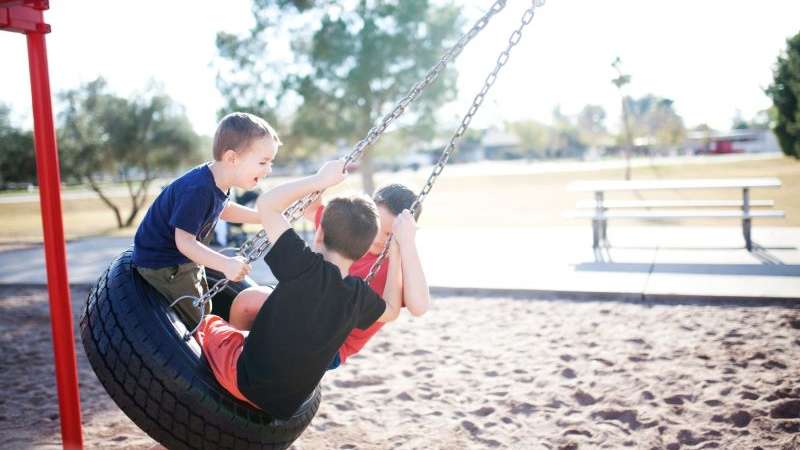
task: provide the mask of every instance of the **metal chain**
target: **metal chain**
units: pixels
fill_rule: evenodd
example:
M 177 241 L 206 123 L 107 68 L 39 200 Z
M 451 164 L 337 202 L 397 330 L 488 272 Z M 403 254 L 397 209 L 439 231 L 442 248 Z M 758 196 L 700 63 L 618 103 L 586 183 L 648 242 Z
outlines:
M 469 42 L 481 31 L 487 26 L 492 17 L 503 10 L 508 0 L 497 0 L 490 8 L 473 26 L 467 33 L 463 34 L 454 46 L 450 48 L 436 64 L 427 72 L 425 77 L 414 85 L 404 98 L 400 100 L 393 110 L 385 115 L 380 123 L 372 127 L 368 132 L 365 138 L 359 141 L 345 158 L 345 171 L 348 165 L 358 161 L 368 147 L 378 140 L 391 123 L 402 116 L 408 106 L 429 86 L 437 79 L 451 61 L 457 58 Z M 321 195 L 321 191 L 316 191 L 296 201 L 284 211 L 284 215 L 289 223 L 293 224 L 302 218 L 305 210 Z M 260 238 L 265 234 L 264 230 L 260 230 L 254 239 Z
M 358 142 L 345 158 L 345 171 L 348 165 L 358 161 L 368 146 L 375 143 L 392 122 L 402 116 L 408 106 L 429 86 L 436 80 L 451 61 L 457 58 L 469 42 L 481 31 L 487 26 L 492 17 L 503 10 L 507 4 L 507 0 L 497 0 L 483 16 L 477 20 L 469 31 L 461 36 L 455 45 L 449 49 L 437 63 L 427 73 L 425 77 L 414 85 L 404 98 L 400 100 L 393 110 L 385 115 L 380 123 L 372 127 L 365 138 Z M 303 217 L 304 212 L 310 204 L 314 202 L 320 195 L 320 190 L 303 197 L 288 207 L 284 212 L 284 216 L 291 225 Z M 260 230 L 253 239 L 254 241 L 265 238 L 266 234 L 264 230 Z M 246 241 L 242 248 L 248 247 L 252 241 Z
M 456 144 L 467 130 L 472 119 L 484 100 L 486 95 L 497 79 L 498 73 L 508 61 L 512 49 L 517 45 L 521 38 L 523 29 L 532 21 L 536 8 L 544 5 L 545 0 L 532 0 L 531 5 L 523 14 L 519 27 L 511 33 L 506 49 L 498 56 L 495 67 L 486 78 L 483 87 L 474 98 L 472 104 L 462 119 L 459 126 L 442 152 L 438 161 L 423 188 L 410 208 L 411 214 L 415 216 L 421 205 L 432 189 L 435 182 L 448 162 L 450 157 L 456 150 Z M 388 254 L 393 236 L 389 235 L 383 250 L 372 266 L 365 280 L 369 282 L 374 278 Z
M 407 107 L 430 85 L 437 79 L 447 66 L 449 62 L 455 59 L 475 36 L 486 27 L 492 17 L 504 9 L 508 0 L 497 0 L 491 7 L 473 26 L 467 33 L 463 34 L 456 44 L 447 51 L 438 62 L 429 70 L 424 78 L 416 83 L 406 95 L 398 103 L 393 110 L 386 114 L 380 122 L 372 127 L 364 138 L 358 142 L 345 158 L 345 168 L 350 164 L 358 161 L 368 147 L 377 141 L 391 123 L 403 115 Z M 292 224 L 303 217 L 304 210 L 320 196 L 322 192 L 318 191 L 307 195 L 294 203 L 283 213 Z
M 242 246 L 238 251 L 238 255 L 244 257 L 248 265 L 261 258 L 265 254 L 272 245 L 263 229 L 252 239 L 246 242 Z M 188 295 L 180 297 L 171 303 L 169 307 L 173 307 L 180 302 L 186 300 L 191 300 L 194 308 L 200 308 L 200 318 L 206 316 L 206 309 L 208 304 L 212 298 L 227 287 L 230 281 L 226 278 L 222 278 L 215 283 L 209 290 L 199 297 Z M 188 340 L 195 332 L 201 323 L 198 323 L 193 329 L 184 336 L 184 340 Z
M 491 18 L 505 8 L 507 0 L 497 0 L 491 7 L 473 26 L 468 32 L 463 35 L 427 73 L 425 77 L 414 85 L 404 98 L 400 100 L 393 110 L 385 115 L 380 123 L 370 129 L 365 138 L 359 141 L 345 158 L 345 172 L 348 165 L 357 162 L 368 147 L 378 140 L 391 123 L 403 115 L 407 107 L 430 85 L 439 77 L 450 61 L 455 59 L 472 39 L 487 26 Z M 412 213 L 417 210 L 447 162 L 457 140 L 463 135 L 491 85 L 495 82 L 498 70 L 507 62 L 510 50 L 520 40 L 522 28 L 532 20 L 534 8 L 543 5 L 545 0 L 535 0 L 523 17 L 523 24 L 511 34 L 508 47 L 499 57 L 495 69 L 487 78 L 484 87 L 475 99 L 472 106 L 440 158 L 423 191 L 419 194 L 412 207 Z M 245 257 L 248 264 L 262 257 L 266 254 L 271 244 L 264 230 L 260 230 L 252 239 L 245 242 L 239 250 L 239 254 Z M 191 300 L 194 307 L 199 307 L 203 318 L 208 302 L 228 285 L 229 279 L 222 278 L 200 297 L 184 296 L 177 299 L 170 305 L 172 307 L 184 299 Z M 319 197 L 322 192 L 316 191 L 291 204 L 283 213 L 289 223 L 293 224 L 303 216 L 305 209 Z M 387 254 L 392 237 L 390 236 L 383 251 L 371 269 L 367 278 L 368 282 L 373 278 Z M 183 338 L 189 340 L 199 326 L 199 324 Z

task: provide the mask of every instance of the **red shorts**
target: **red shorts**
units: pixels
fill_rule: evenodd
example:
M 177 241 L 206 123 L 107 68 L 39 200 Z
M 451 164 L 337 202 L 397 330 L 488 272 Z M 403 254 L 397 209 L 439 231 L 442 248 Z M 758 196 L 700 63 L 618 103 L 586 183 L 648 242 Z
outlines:
M 201 321 L 197 330 L 194 335 L 217 380 L 233 397 L 246 402 L 254 407 L 259 408 L 249 401 L 238 389 L 237 374 L 237 362 L 243 349 L 246 333 L 232 326 L 220 317 L 215 315 L 206 315 Z

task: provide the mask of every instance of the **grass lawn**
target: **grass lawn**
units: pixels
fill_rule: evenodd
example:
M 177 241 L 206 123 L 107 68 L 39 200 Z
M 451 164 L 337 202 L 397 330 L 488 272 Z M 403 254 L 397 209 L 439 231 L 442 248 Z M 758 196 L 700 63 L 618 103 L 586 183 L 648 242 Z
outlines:
M 563 214 L 573 209 L 577 201 L 591 199 L 591 192 L 568 192 L 566 188 L 571 181 L 595 179 L 623 179 L 623 168 L 586 170 L 573 163 L 568 171 L 535 172 L 536 164 L 515 161 L 493 166 L 491 173 L 483 174 L 480 164 L 447 168 L 424 203 L 424 211 L 420 222 L 423 227 L 518 227 L 586 224 L 584 220 L 566 219 Z M 668 163 L 657 160 L 633 169 L 633 179 L 712 178 L 741 177 L 778 177 L 782 183 L 781 189 L 754 189 L 750 198 L 775 200 L 775 208 L 786 212 L 786 219 L 757 220 L 756 226 L 763 224 L 773 226 L 800 226 L 800 162 L 789 158 L 777 158 L 737 161 L 708 157 L 697 163 Z M 132 236 L 136 227 L 117 230 L 113 214 L 99 199 L 86 198 L 63 201 L 65 233 L 68 239 L 92 235 L 117 235 Z M 38 202 L 0 204 L 0 215 L 3 225 L 0 229 L 0 243 L 41 242 L 41 222 Z M 707 191 L 653 191 L 609 194 L 606 199 L 741 199 L 740 190 L 711 190 Z M 379 173 L 375 183 L 401 182 L 419 191 L 428 175 L 428 169 L 415 172 Z M 359 190 L 359 176 L 354 176 L 330 193 Z M 733 220 L 686 221 L 694 225 L 737 225 Z M 273 178 L 264 182 L 267 188 L 285 179 Z M 129 203 L 125 197 L 114 199 L 122 205 Z M 504 174 L 502 167 L 510 168 Z

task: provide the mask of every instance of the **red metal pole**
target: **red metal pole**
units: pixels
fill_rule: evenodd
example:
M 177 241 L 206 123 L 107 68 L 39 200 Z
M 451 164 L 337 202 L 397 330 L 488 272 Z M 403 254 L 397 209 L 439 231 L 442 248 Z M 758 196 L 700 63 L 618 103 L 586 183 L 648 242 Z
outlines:
M 67 273 L 65 245 L 60 197 L 60 176 L 57 147 L 53 119 L 46 48 L 44 34 L 39 32 L 27 32 L 27 40 L 34 123 L 34 131 L 38 180 L 40 185 L 40 199 L 43 224 L 51 323 L 63 447 L 68 450 L 83 449 L 83 443 L 75 350 L 73 336 L 73 319 Z

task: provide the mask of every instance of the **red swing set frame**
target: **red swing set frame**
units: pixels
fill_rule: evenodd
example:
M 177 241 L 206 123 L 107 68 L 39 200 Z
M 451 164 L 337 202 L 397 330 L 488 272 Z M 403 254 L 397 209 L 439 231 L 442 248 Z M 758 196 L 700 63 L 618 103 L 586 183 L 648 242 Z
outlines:
M 67 273 L 65 245 L 60 194 L 60 175 L 57 145 L 53 118 L 45 35 L 51 31 L 50 25 L 44 22 L 43 12 L 49 8 L 49 0 L 0 0 L 0 30 L 26 34 L 34 125 L 34 137 L 45 250 L 50 313 L 62 439 L 64 449 L 83 449 L 83 443 L 76 359 L 74 344 L 72 310 Z

